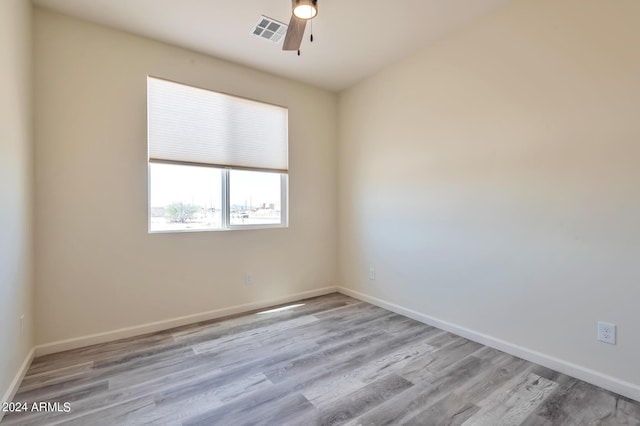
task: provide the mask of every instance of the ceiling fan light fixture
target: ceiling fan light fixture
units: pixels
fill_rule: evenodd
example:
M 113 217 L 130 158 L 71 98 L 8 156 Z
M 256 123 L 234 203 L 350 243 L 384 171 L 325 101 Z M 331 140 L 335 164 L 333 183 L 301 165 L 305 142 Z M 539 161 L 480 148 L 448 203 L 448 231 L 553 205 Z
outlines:
M 293 0 L 293 13 L 297 18 L 305 20 L 313 19 L 317 15 L 318 11 L 317 6 L 317 0 Z

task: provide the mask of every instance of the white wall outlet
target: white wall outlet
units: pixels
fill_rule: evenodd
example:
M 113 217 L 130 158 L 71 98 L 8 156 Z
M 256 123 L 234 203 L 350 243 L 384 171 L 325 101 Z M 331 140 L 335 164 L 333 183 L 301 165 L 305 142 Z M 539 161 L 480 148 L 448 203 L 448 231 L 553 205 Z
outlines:
M 597 339 L 602 342 L 609 344 L 616 345 L 616 326 L 615 324 L 598 321 L 598 330 Z
M 369 270 L 369 279 L 371 280 L 375 280 L 375 270 L 372 266 Z
M 245 284 L 249 285 L 253 283 L 253 277 L 251 272 L 246 272 L 245 277 Z
M 22 337 L 24 334 L 24 314 L 22 314 L 20 318 L 20 336 Z

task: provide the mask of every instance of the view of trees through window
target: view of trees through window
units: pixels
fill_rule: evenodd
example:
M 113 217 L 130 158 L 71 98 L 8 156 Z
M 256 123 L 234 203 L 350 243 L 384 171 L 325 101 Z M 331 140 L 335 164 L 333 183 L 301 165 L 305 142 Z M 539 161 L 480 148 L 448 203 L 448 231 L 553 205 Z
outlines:
M 205 167 L 156 163 L 150 163 L 150 231 L 208 230 L 223 229 L 229 226 L 278 225 L 282 224 L 282 175 L 278 173 L 235 170 Z M 223 196 L 227 179 L 228 181 L 228 204 Z

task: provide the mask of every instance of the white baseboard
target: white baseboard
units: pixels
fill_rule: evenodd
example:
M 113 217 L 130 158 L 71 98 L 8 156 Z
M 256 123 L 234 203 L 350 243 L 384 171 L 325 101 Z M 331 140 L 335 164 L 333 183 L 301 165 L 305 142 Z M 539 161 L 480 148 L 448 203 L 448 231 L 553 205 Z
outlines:
M 21 366 L 15 376 L 9 387 L 0 401 L 0 403 L 5 402 L 11 402 L 13 399 L 21 383 L 33 360 L 35 352 L 35 346 L 28 352 Z M 0 421 L 1 421 L 5 413 L 0 409 Z
M 442 320 L 421 313 L 344 287 L 327 287 L 320 289 L 304 292 L 259 302 L 254 302 L 171 319 L 50 343 L 37 346 L 30 351 L 8 390 L 2 401 L 8 401 L 14 396 L 34 356 L 39 356 L 135 336 L 164 330 L 184 325 L 223 317 L 317 296 L 338 292 L 380 307 L 477 342 L 590 383 L 640 402 L 640 386 L 549 355 L 545 354 Z M 3 416 L 0 411 L 0 421 Z
M 640 386 L 619 379 L 555 357 L 551 356 L 463 327 L 418 312 L 344 287 L 338 287 L 338 291 L 346 295 L 372 304 L 424 323 L 455 334 L 526 360 L 543 366 L 584 381 L 638 401 L 640 401 Z
M 223 317 L 290 302 L 337 292 L 337 287 L 327 287 L 321 289 L 313 290 L 289 295 L 274 299 L 244 304 L 161 321 L 94 334 L 45 344 L 35 346 L 35 356 L 40 356 L 112 341 L 160 331 L 194 323 Z

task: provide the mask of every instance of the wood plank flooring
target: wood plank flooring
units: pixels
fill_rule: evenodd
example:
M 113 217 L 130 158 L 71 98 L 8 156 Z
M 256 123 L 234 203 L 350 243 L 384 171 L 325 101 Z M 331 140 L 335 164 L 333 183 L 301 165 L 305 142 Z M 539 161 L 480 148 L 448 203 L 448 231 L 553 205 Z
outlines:
M 640 425 L 640 403 L 374 306 L 336 293 L 270 309 L 51 355 L 35 359 L 13 400 L 31 405 L 35 402 L 69 403 L 71 411 L 7 413 L 1 425 L 385 425 L 392 424 L 429 425 Z

